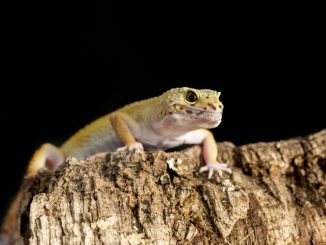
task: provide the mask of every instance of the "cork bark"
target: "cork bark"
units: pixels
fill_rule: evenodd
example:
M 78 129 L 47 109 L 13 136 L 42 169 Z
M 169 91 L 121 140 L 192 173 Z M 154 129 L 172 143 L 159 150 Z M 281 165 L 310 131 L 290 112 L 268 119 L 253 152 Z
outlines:
M 208 181 L 206 173 L 197 172 L 203 163 L 200 146 L 192 146 L 181 151 L 171 152 L 116 152 L 101 154 L 85 160 L 70 158 L 53 174 L 46 172 L 40 173 L 30 187 L 25 187 L 24 196 L 19 215 L 19 226 L 14 237 L 15 244 L 92 244 L 326 244 L 326 129 L 312 135 L 274 142 L 249 144 L 237 147 L 229 142 L 218 143 L 219 153 L 218 160 L 229 164 L 233 171 L 232 175 L 226 174 L 221 178 L 216 174 Z

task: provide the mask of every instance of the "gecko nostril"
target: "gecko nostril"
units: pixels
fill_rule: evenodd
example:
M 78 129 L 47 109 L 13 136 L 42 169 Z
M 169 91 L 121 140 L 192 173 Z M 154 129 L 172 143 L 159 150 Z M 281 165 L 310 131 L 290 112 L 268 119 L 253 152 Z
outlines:
M 216 110 L 216 108 L 213 104 L 209 103 L 208 104 L 208 108 L 209 106 L 212 110 Z
M 224 107 L 220 104 L 219 107 L 221 109 Z

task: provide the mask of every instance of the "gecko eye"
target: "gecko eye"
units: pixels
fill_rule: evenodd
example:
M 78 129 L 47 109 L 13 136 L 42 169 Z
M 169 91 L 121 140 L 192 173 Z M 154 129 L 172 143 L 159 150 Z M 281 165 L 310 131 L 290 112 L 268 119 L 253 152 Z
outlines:
M 186 95 L 186 99 L 188 103 L 189 102 L 191 104 L 195 103 L 199 98 L 198 94 L 195 92 L 191 90 L 189 90 Z

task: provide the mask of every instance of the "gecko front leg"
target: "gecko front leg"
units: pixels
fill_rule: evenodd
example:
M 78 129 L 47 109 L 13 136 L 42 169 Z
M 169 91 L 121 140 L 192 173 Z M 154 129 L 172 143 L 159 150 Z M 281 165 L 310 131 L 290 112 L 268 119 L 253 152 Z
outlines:
M 126 114 L 121 112 L 117 112 L 110 115 L 110 121 L 115 133 L 120 140 L 123 145 L 123 147 L 118 148 L 117 151 L 132 151 L 130 150 L 142 151 L 143 149 L 143 145 L 139 142 L 136 141 L 135 137 L 132 132 L 133 131 L 139 131 L 139 127 L 136 121 Z
M 198 130 L 192 131 L 182 136 L 182 138 L 186 144 L 202 144 L 202 148 L 204 161 L 206 165 L 206 166 L 200 168 L 200 172 L 208 171 L 208 178 L 210 179 L 212 176 L 214 171 L 217 171 L 221 177 L 223 171 L 227 172 L 231 174 L 232 172 L 230 168 L 228 167 L 226 163 L 218 163 L 217 160 L 217 156 L 218 152 L 217 149 L 217 145 L 213 135 L 209 130 L 205 129 L 200 129 Z

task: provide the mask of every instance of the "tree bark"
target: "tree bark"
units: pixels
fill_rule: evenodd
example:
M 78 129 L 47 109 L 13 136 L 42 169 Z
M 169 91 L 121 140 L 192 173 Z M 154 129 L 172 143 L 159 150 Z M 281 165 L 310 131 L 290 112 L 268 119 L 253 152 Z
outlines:
M 178 152 L 115 152 L 97 155 L 86 160 L 69 159 L 53 174 L 46 172 L 40 173 L 30 187 L 26 187 L 18 218 L 18 227 L 14 239 L 16 244 L 100 244 L 326 244 L 326 180 L 325 176 L 326 164 L 326 129 L 310 136 L 274 142 L 249 144 L 237 147 L 229 142 L 218 143 L 219 161 L 228 163 L 233 171 L 232 175 L 226 174 L 221 178 L 216 174 L 209 180 L 206 173 L 199 173 L 199 168 L 203 164 L 200 146 L 193 146 Z

